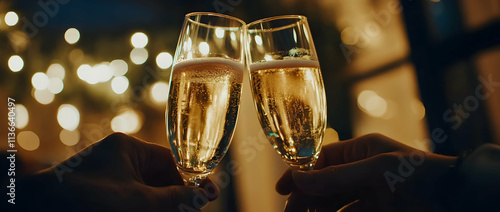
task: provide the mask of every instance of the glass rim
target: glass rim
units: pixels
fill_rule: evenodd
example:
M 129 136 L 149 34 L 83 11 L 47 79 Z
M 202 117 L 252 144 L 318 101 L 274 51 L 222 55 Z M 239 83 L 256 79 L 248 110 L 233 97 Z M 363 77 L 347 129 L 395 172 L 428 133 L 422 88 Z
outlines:
M 219 27 L 222 28 L 230 28 L 228 29 L 237 28 L 244 28 L 246 25 L 246 23 L 242 20 L 238 18 L 231 16 L 223 14 L 211 12 L 192 12 L 185 15 L 185 19 L 192 23 L 196 24 L 209 28 Z M 212 25 L 198 21 L 193 20 L 191 17 L 194 17 L 198 15 L 207 16 L 219 17 L 220 18 L 225 18 L 229 20 L 237 22 L 241 24 L 241 26 L 237 27 L 233 26 L 213 25 Z
M 284 29 L 286 29 L 294 26 L 301 22 L 306 21 L 307 21 L 307 17 L 303 15 L 279 15 L 281 16 L 276 16 L 260 19 L 252 22 L 246 25 L 249 32 L 250 31 L 264 31 L 268 32 L 277 31 Z M 252 29 L 250 28 L 254 26 L 262 23 L 269 22 L 277 20 L 297 20 L 293 23 L 287 24 L 282 26 L 266 28 L 267 29 Z

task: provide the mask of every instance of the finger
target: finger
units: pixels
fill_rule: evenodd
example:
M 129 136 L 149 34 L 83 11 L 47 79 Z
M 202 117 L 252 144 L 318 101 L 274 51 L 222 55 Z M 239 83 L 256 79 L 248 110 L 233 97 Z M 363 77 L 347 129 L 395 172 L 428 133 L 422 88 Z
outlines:
M 159 187 L 151 187 L 156 197 L 158 203 L 158 207 L 165 211 L 198 211 L 209 202 L 206 192 L 200 188 L 188 186 L 179 186 L 175 186 Z
M 359 212 L 363 211 L 361 205 L 360 201 L 358 200 L 356 200 L 346 205 L 339 210 L 337 211 L 340 212 Z
M 285 208 L 284 212 L 307 212 L 308 210 L 308 206 L 309 202 L 306 199 L 310 197 L 307 197 L 303 194 L 297 192 L 293 192 L 288 198 L 285 204 Z
M 140 161 L 141 163 L 139 167 L 140 174 L 143 180 L 147 185 L 154 186 L 183 185 L 183 181 L 176 167 L 176 164 L 172 154 L 171 150 L 160 145 L 139 140 L 137 140 L 138 149 L 144 149 L 140 152 L 144 159 Z
M 281 177 L 278 181 L 275 188 L 278 193 L 282 195 L 287 195 L 291 193 L 294 189 L 295 187 L 292 176 L 292 172 L 289 168 Z
M 323 146 L 317 163 L 323 167 L 332 165 L 336 165 L 358 161 L 367 158 L 380 154 L 404 149 L 411 148 L 392 139 L 387 137 L 380 134 L 369 134 L 363 136 L 343 141 L 338 142 Z
M 209 201 L 213 201 L 213 200 L 217 199 L 220 194 L 220 191 L 218 187 L 210 178 L 206 178 L 200 185 L 199 188 L 201 188 L 205 191 Z
M 392 155 L 391 153 L 385 153 L 376 156 L 355 162 L 335 166 L 331 166 L 320 170 L 315 170 L 307 172 L 297 171 L 292 172 L 292 177 L 296 185 L 299 189 L 302 192 L 309 195 L 324 195 L 349 192 L 360 190 L 364 187 L 372 187 L 377 184 L 383 183 L 383 174 L 384 169 L 390 168 L 393 164 L 397 164 L 397 157 Z

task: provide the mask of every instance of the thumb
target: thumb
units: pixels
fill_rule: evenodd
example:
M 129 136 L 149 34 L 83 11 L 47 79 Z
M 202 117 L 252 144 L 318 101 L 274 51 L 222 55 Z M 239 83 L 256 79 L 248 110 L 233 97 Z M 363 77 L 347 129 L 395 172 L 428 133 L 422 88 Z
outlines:
M 295 171 L 292 173 L 292 177 L 295 184 L 303 193 L 310 195 L 325 195 L 349 192 L 355 191 L 365 187 L 371 186 L 376 183 L 384 182 L 382 172 L 384 169 L 378 167 L 384 167 L 384 164 L 388 165 L 386 158 L 390 158 L 382 154 L 377 156 L 354 162 L 340 165 L 327 167 L 320 170 L 306 171 Z
M 208 195 L 205 190 L 196 187 L 176 185 L 177 186 L 157 187 L 152 187 L 152 189 L 156 190 L 155 194 L 156 193 L 159 205 L 163 210 L 168 209 L 167 211 L 198 211 L 209 202 Z

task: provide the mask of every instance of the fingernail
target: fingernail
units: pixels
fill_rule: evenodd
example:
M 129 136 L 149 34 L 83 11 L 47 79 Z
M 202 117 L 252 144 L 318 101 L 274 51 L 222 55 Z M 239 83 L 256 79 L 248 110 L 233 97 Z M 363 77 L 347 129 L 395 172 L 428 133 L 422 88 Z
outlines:
M 293 178 L 296 183 L 299 184 L 306 186 L 308 185 L 312 185 L 316 183 L 316 179 L 312 173 L 310 172 L 301 171 L 297 171 L 293 173 Z

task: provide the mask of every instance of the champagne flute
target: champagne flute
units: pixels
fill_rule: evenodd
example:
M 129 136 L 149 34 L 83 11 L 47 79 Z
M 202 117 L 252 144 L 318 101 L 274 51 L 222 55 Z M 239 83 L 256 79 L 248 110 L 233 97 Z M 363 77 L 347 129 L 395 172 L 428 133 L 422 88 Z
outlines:
M 229 147 L 237 119 L 244 68 L 244 37 L 245 23 L 237 18 L 221 14 L 202 12 L 195 12 L 186 15 L 177 46 L 173 67 L 171 72 L 169 96 L 166 111 L 167 134 L 178 169 L 186 184 L 197 186 L 206 178 L 222 159 Z
M 287 15 L 258 20 L 247 25 L 247 57 L 250 74 L 251 84 L 254 101 L 258 112 L 261 125 L 268 139 L 275 149 L 292 169 L 306 171 L 312 169 L 319 155 L 326 126 L 326 100 L 323 81 L 316 52 L 306 17 L 298 15 Z

